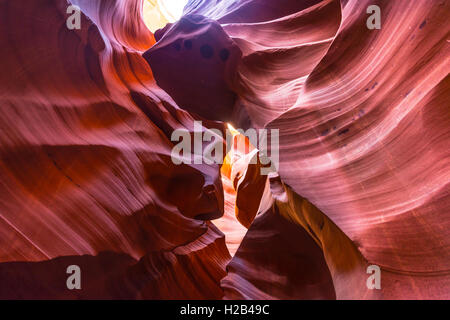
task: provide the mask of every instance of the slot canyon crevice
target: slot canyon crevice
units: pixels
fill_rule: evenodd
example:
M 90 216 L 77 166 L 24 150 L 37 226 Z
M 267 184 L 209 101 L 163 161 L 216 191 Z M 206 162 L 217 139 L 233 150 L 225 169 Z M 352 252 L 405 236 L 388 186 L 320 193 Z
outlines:
M 133 0 L 0 0 L 0 299 L 450 299 L 450 1 L 440 0 L 189 0 L 177 22 L 151 11 L 155 1 Z M 231 132 L 241 148 L 227 149 L 223 138 L 223 164 L 172 162 L 173 131 L 182 129 L 194 138 L 200 120 L 202 132 Z M 261 176 L 265 163 L 251 161 L 261 151 L 236 129 L 279 130 L 279 164 L 277 172 Z M 82 290 L 66 290 L 66 267 L 75 264 L 82 270 Z M 382 29 L 371 30 L 365 27 L 369 5 L 381 7 Z M 67 29 L 67 6 L 72 4 L 81 8 L 81 29 Z M 381 289 L 367 287 L 367 268 L 373 264 L 381 268 Z

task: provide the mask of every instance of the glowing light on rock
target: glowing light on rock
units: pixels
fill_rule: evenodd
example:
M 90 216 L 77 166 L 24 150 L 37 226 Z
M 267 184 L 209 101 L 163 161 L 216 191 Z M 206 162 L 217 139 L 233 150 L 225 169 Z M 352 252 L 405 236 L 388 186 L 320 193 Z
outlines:
M 143 15 L 144 21 L 148 28 L 153 32 L 159 29 L 164 27 L 167 23 L 171 23 L 175 22 L 180 19 L 183 13 L 183 7 L 187 4 L 188 0 L 145 0 L 143 7 Z

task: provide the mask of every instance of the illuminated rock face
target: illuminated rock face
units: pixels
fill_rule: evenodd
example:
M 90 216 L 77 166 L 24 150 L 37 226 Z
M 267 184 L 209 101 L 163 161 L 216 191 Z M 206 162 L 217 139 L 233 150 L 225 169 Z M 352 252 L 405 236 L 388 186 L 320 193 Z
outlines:
M 81 30 L 68 30 L 65 25 L 67 4 L 66 0 L 0 1 L 0 93 L 0 283 L 0 298 L 256 299 L 325 299 L 450 298 L 449 187 L 450 175 L 449 50 L 447 23 L 450 16 L 450 5 L 446 1 L 320 0 L 254 0 L 190 1 L 185 9 L 186 18 L 151 35 L 141 17 L 142 0 L 73 0 L 82 10 Z M 231 121 L 236 126 L 280 129 L 280 169 L 261 194 L 265 180 L 253 175 L 253 167 L 239 166 L 239 174 L 231 174 L 233 165 L 175 165 L 171 160 L 171 132 L 182 127 L 192 133 L 194 119 L 201 117 L 206 128 L 225 129 L 223 121 Z M 77 264 L 82 269 L 82 291 L 66 289 L 66 267 Z M 366 8 L 374 3 L 381 8 L 382 29 L 368 30 Z M 381 266 L 381 290 L 368 290 L 366 268 L 371 264 Z M 249 231 L 228 222 L 236 215 Z
M 158 35 L 159 41 L 143 55 L 151 67 L 158 85 L 168 93 L 180 107 L 188 111 L 199 115 L 206 119 L 226 121 L 231 119 L 236 98 L 236 94 L 231 89 L 235 80 L 237 66 L 241 57 L 241 51 L 227 35 L 218 23 L 198 15 L 184 16 L 178 23 L 169 26 L 163 35 Z

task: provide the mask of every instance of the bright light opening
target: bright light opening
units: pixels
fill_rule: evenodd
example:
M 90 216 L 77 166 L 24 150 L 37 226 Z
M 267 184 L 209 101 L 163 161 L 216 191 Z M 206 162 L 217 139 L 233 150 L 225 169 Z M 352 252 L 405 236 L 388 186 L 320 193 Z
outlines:
M 144 0 L 143 13 L 144 22 L 150 30 L 150 31 L 154 32 L 159 29 L 164 27 L 168 23 L 173 23 L 179 20 L 183 14 L 183 10 L 188 1 L 189 0 Z

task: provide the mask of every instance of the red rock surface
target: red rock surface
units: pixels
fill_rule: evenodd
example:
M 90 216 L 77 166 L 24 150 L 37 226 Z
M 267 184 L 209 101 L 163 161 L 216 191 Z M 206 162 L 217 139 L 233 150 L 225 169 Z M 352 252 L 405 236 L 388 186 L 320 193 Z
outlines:
M 236 69 L 241 57 L 241 52 L 237 45 L 229 38 L 218 22 L 199 15 L 187 15 L 169 28 L 153 47 L 144 54 L 144 58 L 148 61 L 154 73 L 157 84 L 169 94 L 179 106 L 188 111 L 193 112 L 207 119 L 226 121 L 231 119 L 237 96 L 231 89 L 236 76 Z
M 389 0 L 239 0 L 190 0 L 185 9 L 186 18 L 155 33 L 157 39 L 147 30 L 141 16 L 142 0 L 73 0 L 83 11 L 81 30 L 66 29 L 66 0 L 0 0 L 0 263 L 0 298 L 252 299 L 450 299 L 450 148 L 450 57 L 449 2 L 442 0 L 393 1 Z M 203 120 L 203 130 L 226 128 L 223 121 L 231 121 L 235 126 L 280 129 L 280 174 L 270 176 L 270 185 L 243 161 L 225 162 L 230 167 L 215 165 L 174 165 L 170 158 L 174 143 L 170 138 L 174 129 L 184 128 L 192 132 L 194 120 Z M 66 290 L 66 266 L 76 263 L 83 271 L 82 290 Z M 373 264 L 381 266 L 381 290 L 366 289 L 366 266 Z M 366 7 L 375 4 L 381 7 L 382 29 L 368 30 Z M 195 42 L 188 53 L 185 40 L 206 41 L 214 53 L 210 60 Z M 223 48 L 230 52 L 228 59 L 219 59 Z M 212 90 L 203 88 L 205 79 Z M 189 17 L 201 17 L 188 24 Z

